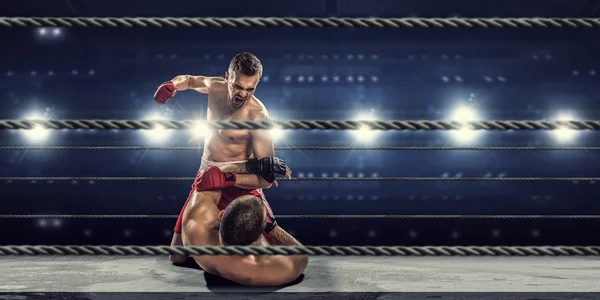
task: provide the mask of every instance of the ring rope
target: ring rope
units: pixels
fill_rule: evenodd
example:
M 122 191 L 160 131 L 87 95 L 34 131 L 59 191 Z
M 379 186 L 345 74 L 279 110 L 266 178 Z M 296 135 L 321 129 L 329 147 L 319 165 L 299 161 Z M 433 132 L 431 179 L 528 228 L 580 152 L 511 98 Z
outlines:
M 227 27 L 244 28 L 256 27 L 265 28 L 271 27 L 290 28 L 566 28 L 593 28 L 600 27 L 600 18 L 331 18 L 262 17 L 230 18 L 226 17 L 202 18 L 143 17 L 8 17 L 0 17 L 0 27 L 10 28 L 15 27 L 41 27 L 45 26 L 58 27 L 97 27 L 112 28 L 123 27 L 127 28 L 136 27 L 152 27 L 167 28 L 180 27 L 191 28 L 195 27 L 202 28 L 223 28 Z
M 600 151 L 600 147 L 428 147 L 411 147 L 407 146 L 393 147 L 331 147 L 309 146 L 297 146 L 293 147 L 275 147 L 275 150 L 285 151 L 290 150 L 308 151 L 312 150 L 327 151 Z M 198 147 L 184 146 L 180 147 L 176 146 L 168 147 L 152 147 L 130 146 L 0 146 L 0 151 L 12 150 L 13 151 L 35 151 L 58 150 L 80 150 L 103 151 L 118 151 L 123 150 L 146 151 L 179 151 L 200 150 L 204 147 Z
M 277 181 L 500 181 L 504 182 L 509 181 L 511 182 L 516 181 L 600 181 L 600 177 L 297 177 L 292 179 L 282 178 L 278 178 Z M 195 177 L 0 177 L 0 181 L 192 181 L 196 179 Z
M 277 219 L 600 219 L 600 215 L 277 215 Z M 176 219 L 179 215 L 93 215 L 89 214 L 79 215 L 50 215 L 46 214 L 34 215 L 21 215 L 1 214 L 0 219 Z
M 566 121 L 537 121 L 533 120 L 515 121 L 494 121 L 496 120 L 463 122 L 435 120 L 431 121 L 344 121 L 304 120 L 287 121 L 243 120 L 227 121 L 223 120 L 219 121 L 169 120 L 42 120 L 0 120 L 0 129 L 33 129 L 39 126 L 49 129 L 61 129 L 74 130 L 81 129 L 90 130 L 94 129 L 105 130 L 150 130 L 159 126 L 165 129 L 171 129 L 178 130 L 195 128 L 199 124 L 204 124 L 209 127 L 215 129 L 244 130 L 289 129 L 300 130 L 357 130 L 365 127 L 376 130 L 458 130 L 462 129 L 483 130 L 550 130 L 561 129 L 584 130 L 600 130 L 600 120 Z
M 298 255 L 325 256 L 600 256 L 600 246 L 96 246 L 88 245 L 76 246 L 42 245 L 38 246 L 28 245 L 9 245 L 0 247 L 0 256 L 13 255 L 25 256 L 38 255 L 123 255 L 143 256 L 176 255 L 227 255 L 231 256 L 252 255 L 283 255 L 287 256 Z

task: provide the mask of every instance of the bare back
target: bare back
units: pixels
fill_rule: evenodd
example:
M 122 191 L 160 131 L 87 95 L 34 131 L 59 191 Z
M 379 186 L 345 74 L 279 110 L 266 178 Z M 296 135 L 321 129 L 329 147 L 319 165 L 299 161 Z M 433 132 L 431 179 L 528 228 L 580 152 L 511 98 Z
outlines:
M 219 162 L 237 161 L 246 160 L 253 154 L 253 147 L 252 138 L 248 130 L 213 130 L 211 134 L 205 137 L 205 145 L 203 158 L 210 161 Z M 227 105 L 228 97 L 226 80 L 223 78 L 215 78 L 208 90 L 208 103 L 207 120 L 211 121 L 218 120 L 252 120 L 257 113 L 267 115 L 266 107 L 253 95 L 241 108 L 233 109 Z
M 194 192 L 190 201 L 184 210 L 184 214 L 182 236 L 184 246 L 223 246 L 219 239 L 219 221 L 217 217 L 219 210 L 217 205 L 221 196 L 221 190 L 212 191 Z M 206 272 L 227 277 L 228 274 L 236 274 L 232 276 L 245 276 L 244 272 L 238 267 L 245 266 L 252 272 L 252 266 L 263 265 L 268 262 L 271 258 L 258 256 L 249 255 L 247 256 L 193 256 L 196 261 Z M 252 246 L 269 246 L 269 244 L 262 235 Z

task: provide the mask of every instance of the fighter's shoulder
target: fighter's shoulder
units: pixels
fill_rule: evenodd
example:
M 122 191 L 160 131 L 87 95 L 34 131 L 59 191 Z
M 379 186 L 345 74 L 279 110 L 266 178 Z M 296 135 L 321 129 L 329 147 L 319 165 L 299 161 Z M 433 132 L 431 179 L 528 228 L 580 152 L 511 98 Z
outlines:
M 226 82 L 225 78 L 221 77 L 206 77 L 208 80 L 210 84 L 209 88 L 211 89 L 209 90 L 213 90 L 217 91 L 226 89 Z
M 269 119 L 269 115 L 268 111 L 262 102 L 257 98 L 253 96 L 252 101 L 249 101 L 248 105 L 246 109 L 247 116 L 251 119 L 267 120 Z
M 191 201 L 187 204 L 194 210 L 201 209 L 209 204 L 218 204 L 221 197 L 221 190 L 208 190 L 204 191 L 195 191 L 193 195 L 194 201 Z

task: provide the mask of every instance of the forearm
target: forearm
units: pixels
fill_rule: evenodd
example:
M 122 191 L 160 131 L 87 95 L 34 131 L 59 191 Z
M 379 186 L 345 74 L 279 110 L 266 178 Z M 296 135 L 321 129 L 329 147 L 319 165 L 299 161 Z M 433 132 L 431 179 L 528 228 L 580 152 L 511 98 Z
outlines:
M 269 234 L 276 244 L 282 246 L 304 246 L 296 239 L 279 226 L 276 226 Z M 293 255 L 288 257 L 292 264 L 292 270 L 291 275 L 295 278 L 301 274 L 307 265 L 309 260 L 309 255 Z
M 178 91 L 184 91 L 189 89 L 193 89 L 203 93 L 207 93 L 210 83 L 210 77 L 201 76 L 183 75 L 179 75 L 172 79 L 171 81 L 175 86 Z
M 228 164 L 220 167 L 222 172 L 236 173 L 236 181 L 235 186 L 240 188 L 252 190 L 257 189 L 269 188 L 271 185 L 271 183 L 267 182 L 264 178 L 258 175 L 254 174 L 246 174 L 245 164 Z
M 184 91 L 191 88 L 190 86 L 190 82 L 192 77 L 191 75 L 180 75 L 175 77 L 171 80 L 171 81 L 175 86 L 178 91 Z
M 267 182 L 265 179 L 258 175 L 254 174 L 236 174 L 236 181 L 235 186 L 240 188 L 252 190 L 255 189 L 265 189 L 271 187 L 271 183 Z
M 276 226 L 269 234 L 271 238 L 275 241 L 277 245 L 286 246 L 302 246 L 303 244 L 301 243 L 296 239 L 279 226 Z

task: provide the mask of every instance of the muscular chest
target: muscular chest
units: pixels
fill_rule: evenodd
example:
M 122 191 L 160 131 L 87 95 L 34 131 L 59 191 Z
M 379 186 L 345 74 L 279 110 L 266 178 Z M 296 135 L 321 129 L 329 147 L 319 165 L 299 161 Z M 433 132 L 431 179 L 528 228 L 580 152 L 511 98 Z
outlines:
M 246 143 L 250 139 L 250 135 L 248 130 L 230 130 L 220 129 L 213 132 L 213 133 L 217 138 L 225 143 Z M 239 113 L 240 112 L 228 113 L 226 112 L 224 113 L 217 110 L 209 113 L 208 118 L 210 121 L 219 120 L 243 120 L 244 118 L 243 114 Z

